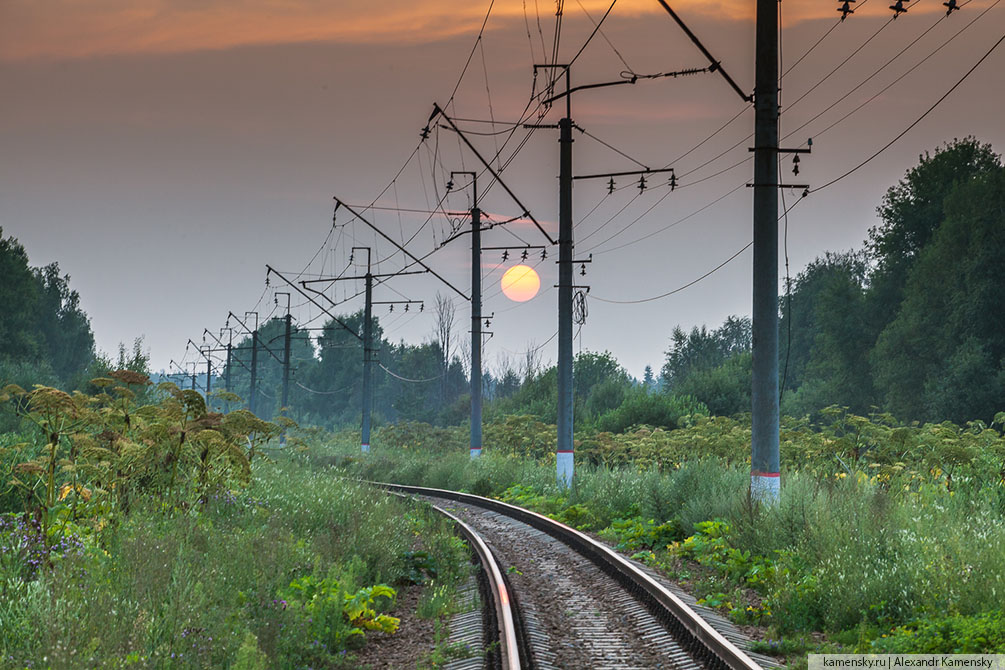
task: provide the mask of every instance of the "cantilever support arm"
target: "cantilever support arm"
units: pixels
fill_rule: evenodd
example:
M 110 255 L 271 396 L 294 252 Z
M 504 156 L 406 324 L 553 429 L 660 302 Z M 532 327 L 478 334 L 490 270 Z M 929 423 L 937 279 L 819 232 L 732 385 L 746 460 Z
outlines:
M 447 122 L 452 130 L 458 135 L 484 166 L 493 177 L 504 189 L 551 244 L 555 245 L 559 243 L 549 235 L 537 220 L 533 217 L 528 208 L 523 205 L 517 197 L 501 179 L 491 166 L 474 147 L 464 134 L 454 123 L 452 119 L 441 109 L 437 103 L 434 103 L 434 108 L 433 119 L 437 115 L 441 115 Z
M 355 336 L 358 340 L 362 341 L 362 337 L 355 331 L 334 315 L 312 297 L 278 271 L 267 264 L 268 274 L 274 273 L 291 287 L 314 304 L 343 328 Z
M 665 0 L 657 0 L 660 4 L 691 40 L 709 61 L 712 69 L 719 71 L 726 81 L 743 100 L 749 103 L 753 101 L 753 96 L 745 93 L 728 74 L 722 67 L 720 62 L 716 60 L 695 35 L 671 8 Z
M 420 259 L 412 254 L 377 227 L 363 217 L 354 209 L 346 203 L 335 197 L 336 202 L 347 209 L 350 213 L 369 227 L 407 256 L 450 288 L 466 300 L 471 300 L 468 296 L 433 270 Z
M 234 318 L 245 330 L 253 336 L 253 347 L 256 339 L 260 342 L 259 346 L 272 356 L 278 363 L 283 363 L 283 360 L 277 356 L 274 352 L 263 343 L 260 344 L 261 338 L 256 335 L 254 331 L 251 331 L 243 321 L 232 312 L 229 312 L 229 316 Z

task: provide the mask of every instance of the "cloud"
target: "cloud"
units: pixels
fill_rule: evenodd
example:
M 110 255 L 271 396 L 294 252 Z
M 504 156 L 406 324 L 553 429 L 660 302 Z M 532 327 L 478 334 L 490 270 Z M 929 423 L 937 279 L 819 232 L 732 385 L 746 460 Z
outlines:
M 429 43 L 464 34 L 476 34 L 488 5 L 483 2 L 456 2 L 445 0 L 384 0 L 377 12 L 370 0 L 220 0 L 94 0 L 84 3 L 77 0 L 6 0 L 0 34 L 0 60 L 85 58 L 104 55 L 138 53 L 172 53 L 244 46 L 327 41 L 410 44 Z M 488 30 L 511 26 L 515 22 L 535 26 L 540 19 L 544 41 L 549 43 L 554 24 L 553 1 L 495 0 Z M 671 6 L 685 19 L 753 20 L 754 4 L 748 0 L 722 0 L 718 2 L 675 0 Z M 835 5 L 817 0 L 793 0 L 784 8 L 787 26 L 807 19 L 836 18 Z M 620 0 L 611 17 L 634 17 L 665 12 L 656 0 Z M 565 4 L 567 18 L 585 22 L 584 9 L 596 20 L 608 9 L 608 0 L 579 0 Z M 884 14 L 886 6 L 862 8 L 855 16 Z M 914 11 L 938 11 L 935 4 Z M 991 0 L 977 0 L 976 5 L 985 5 Z

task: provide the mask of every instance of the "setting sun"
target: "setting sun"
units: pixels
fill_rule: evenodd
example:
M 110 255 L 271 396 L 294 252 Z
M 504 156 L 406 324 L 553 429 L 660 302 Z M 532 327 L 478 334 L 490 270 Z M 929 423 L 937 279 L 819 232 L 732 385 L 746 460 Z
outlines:
M 537 294 L 540 287 L 540 277 L 533 268 L 521 264 L 510 268 L 504 274 L 501 280 L 501 288 L 504 294 L 510 299 L 517 302 L 524 302 L 529 300 Z

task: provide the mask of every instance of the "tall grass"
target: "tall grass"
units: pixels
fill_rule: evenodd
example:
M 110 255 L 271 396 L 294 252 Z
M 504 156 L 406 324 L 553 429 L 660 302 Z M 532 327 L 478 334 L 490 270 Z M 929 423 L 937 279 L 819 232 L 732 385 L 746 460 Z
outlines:
M 89 534 L 79 527 L 83 551 L 69 552 L 29 580 L 18 581 L 17 599 L 3 599 L 0 610 L 0 667 L 34 667 L 65 668 L 96 667 L 210 668 L 231 667 L 238 658 L 275 668 L 354 667 L 347 649 L 318 650 L 321 644 L 303 618 L 281 599 L 293 580 L 309 576 L 336 581 L 342 594 L 376 583 L 399 584 L 415 575 L 410 557 L 419 542 L 437 568 L 439 584 L 452 584 L 466 568 L 466 555 L 447 524 L 436 517 L 370 487 L 341 479 L 337 472 L 288 459 L 257 464 L 253 483 L 245 492 L 220 491 L 201 511 L 165 510 L 154 500 L 132 510 L 128 518 L 113 520 Z M 5 563 L 0 561 L 0 578 L 8 582 L 13 578 Z
M 489 452 L 471 462 L 465 450 L 449 453 L 378 446 L 366 458 L 334 443 L 320 450 L 352 474 L 373 479 L 448 488 L 513 499 L 590 530 L 602 531 L 618 519 L 651 519 L 657 524 L 672 522 L 689 534 L 698 522 L 716 519 L 726 522 L 728 548 L 736 550 L 742 564 L 744 553 L 765 559 L 772 568 L 771 579 L 758 585 L 772 613 L 765 619 L 781 632 L 810 631 L 857 631 L 867 639 L 919 619 L 952 615 L 970 616 L 999 611 L 1005 599 L 1005 484 L 990 477 L 958 477 L 950 488 L 943 477 L 913 474 L 890 478 L 858 472 L 836 477 L 798 470 L 785 473 L 780 504 L 775 507 L 751 506 L 748 500 L 749 466 L 707 457 L 684 461 L 679 468 L 667 470 L 578 466 L 574 487 L 560 491 L 555 482 L 554 463 Z

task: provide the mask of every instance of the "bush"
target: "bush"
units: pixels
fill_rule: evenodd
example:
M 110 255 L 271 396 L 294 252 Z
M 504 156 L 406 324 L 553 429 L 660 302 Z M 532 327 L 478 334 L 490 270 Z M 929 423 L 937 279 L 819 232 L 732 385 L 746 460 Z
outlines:
M 644 425 L 669 429 L 677 428 L 682 422 L 687 423 L 693 416 L 709 416 L 709 409 L 694 396 L 666 394 L 650 394 L 643 389 L 635 389 L 630 392 L 621 405 L 600 415 L 594 424 L 598 430 L 614 433 L 621 433 L 635 426 Z
M 974 616 L 955 616 L 940 618 L 923 619 L 894 629 L 892 633 L 872 641 L 869 651 L 877 653 L 958 654 L 1005 653 L 1005 617 L 1000 611 Z

